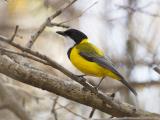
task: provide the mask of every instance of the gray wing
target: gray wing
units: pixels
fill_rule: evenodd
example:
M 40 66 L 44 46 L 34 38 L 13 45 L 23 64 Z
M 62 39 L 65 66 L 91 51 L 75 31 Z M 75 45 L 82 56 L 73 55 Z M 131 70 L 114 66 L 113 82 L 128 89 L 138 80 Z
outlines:
M 82 57 L 88 60 L 88 61 L 95 62 L 99 65 L 105 68 L 110 70 L 115 74 L 120 77 L 120 81 L 130 89 L 135 96 L 137 95 L 137 93 L 131 86 L 124 78 L 115 68 L 110 60 L 109 60 L 103 56 L 101 56 L 97 54 L 95 53 L 97 52 L 85 52 L 83 51 L 79 53 Z
M 99 65 L 104 68 L 111 70 L 111 71 L 122 79 L 124 79 L 122 75 L 116 70 L 112 62 L 106 58 L 95 53 L 91 53 L 85 52 L 84 51 L 79 53 L 81 56 L 89 61 L 97 63 Z

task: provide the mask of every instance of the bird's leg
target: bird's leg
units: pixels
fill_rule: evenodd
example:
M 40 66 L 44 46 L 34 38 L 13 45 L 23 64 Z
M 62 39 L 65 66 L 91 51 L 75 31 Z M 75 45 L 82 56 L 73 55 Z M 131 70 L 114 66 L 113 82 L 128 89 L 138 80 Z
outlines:
M 94 87 L 97 91 L 101 83 L 105 77 L 102 77 L 100 81 L 97 86 Z

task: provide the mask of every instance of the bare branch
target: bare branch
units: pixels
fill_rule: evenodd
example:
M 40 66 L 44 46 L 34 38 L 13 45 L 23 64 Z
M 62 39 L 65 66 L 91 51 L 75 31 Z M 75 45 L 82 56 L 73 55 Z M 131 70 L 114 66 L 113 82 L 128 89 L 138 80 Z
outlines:
M 87 91 L 86 92 L 82 90 L 82 86 L 80 86 L 71 82 L 59 79 L 48 74 L 42 72 L 35 69 L 28 68 L 27 66 L 20 65 L 2 56 L 0 56 L 0 63 L 1 67 L 0 68 L 0 72 L 15 79 L 33 86 L 52 92 L 56 94 L 70 99 L 78 102 L 95 108 L 110 114 L 114 116 L 120 117 L 125 116 L 158 116 L 158 114 L 155 114 L 147 112 L 137 109 L 131 105 L 125 104 L 120 103 L 107 96 L 103 93 L 99 91 L 95 91 L 95 90 L 89 83 L 85 82 L 85 79 L 77 77 L 67 70 L 53 61 L 52 62 L 49 58 L 38 53 L 22 47 L 24 51 L 25 50 L 29 52 L 26 53 L 32 53 L 38 55 L 38 56 L 44 58 L 42 57 L 47 58 L 46 60 L 53 66 L 74 80 L 75 80 L 88 89 L 92 91 L 92 93 L 91 93 Z M 9 44 L 12 44 L 13 46 L 17 46 L 18 45 L 13 42 Z M 4 41 L 4 37 L 0 37 L 0 40 Z M 21 45 L 17 47 L 21 48 Z M 6 39 L 5 40 L 7 43 Z
M 97 109 L 93 108 L 92 109 L 89 115 L 89 118 L 92 118 L 94 113 L 95 113 L 95 110 Z
M 62 8 L 54 13 L 54 14 L 47 18 L 45 22 L 42 24 L 36 33 L 33 34 L 35 35 L 32 35 L 30 40 L 29 41 L 27 45 L 27 48 L 31 48 L 34 43 L 39 36 L 44 30 L 47 26 L 48 25 L 50 25 L 51 21 L 56 17 L 59 15 L 68 8 L 74 3 L 78 0 L 73 0 L 73 1 L 68 4 L 68 5 L 63 8 Z
M 5 49 L 0 47 L 0 51 L 3 53 L 4 52 L 10 53 L 22 56 L 30 59 L 44 64 L 46 65 L 50 65 L 45 61 L 30 55 L 24 53 L 20 53 L 9 50 Z
M 141 7 L 136 8 L 128 6 L 118 5 L 117 5 L 119 8 L 124 9 L 131 10 L 129 11 L 135 12 L 139 12 L 153 17 L 160 17 L 160 15 L 159 14 L 151 13 L 147 11 L 144 11 L 143 9 L 144 7 L 141 8 Z
M 53 113 L 55 120 L 58 120 L 56 109 L 55 109 L 59 96 L 56 96 L 55 100 L 54 98 L 54 102 L 51 112 Z
M 67 28 L 71 27 L 67 25 L 63 25 L 62 23 L 53 23 L 51 22 L 47 24 L 48 27 L 52 27 L 56 26 L 59 27 Z
M 11 43 L 14 39 L 17 33 L 19 26 L 17 24 L 14 32 L 14 33 L 10 39 L 10 41 Z
M 75 17 L 68 20 L 64 21 L 58 24 L 63 24 L 74 20 L 79 18 L 80 17 L 85 13 L 87 12 L 85 11 L 87 11 L 99 2 L 97 1 L 95 2 L 88 7 L 81 13 L 79 14 L 81 15 L 75 16 Z
M 35 51 L 30 50 L 29 48 L 25 48 L 13 42 L 8 42 L 10 41 L 6 38 L 2 36 L 0 36 L 0 40 L 9 44 L 19 49 L 20 50 L 30 54 L 46 61 L 50 64 L 49 65 L 55 68 L 63 73 L 72 79 L 79 83 L 87 89 L 94 93 L 92 97 L 98 97 L 98 99 L 102 102 L 98 103 L 102 105 L 103 106 L 96 106 L 95 104 L 92 104 L 93 102 L 91 104 L 83 100 L 80 100 L 79 95 L 78 97 L 78 101 L 77 99 L 73 99 L 73 96 L 70 96 L 71 94 L 67 93 L 67 95 L 66 95 L 66 91 L 69 91 L 65 89 L 65 94 L 60 92 L 56 93 L 57 90 L 59 90 L 56 85 L 56 89 L 53 90 L 53 83 L 51 88 L 50 85 L 51 84 L 46 84 L 44 80 L 44 82 L 40 81 L 38 81 L 43 79 L 42 78 L 38 78 L 39 80 L 33 81 L 36 79 L 31 79 L 39 76 L 43 77 L 43 75 L 37 75 L 39 74 L 34 73 L 32 76 L 30 71 L 29 73 L 29 76 L 25 78 L 22 76 L 27 76 L 27 71 L 24 72 L 26 73 L 20 73 L 23 72 L 21 67 L 20 69 L 22 70 L 18 71 L 18 78 L 16 77 L 15 78 L 25 83 L 38 87 L 42 88 L 60 95 L 65 97 L 68 98 L 68 96 L 67 96 L 69 94 L 70 97 L 69 98 L 78 102 L 86 104 L 90 104 L 90 106 L 94 107 L 97 109 L 96 107 L 100 107 L 101 109 L 102 111 L 107 108 L 107 112 L 114 116 L 145 116 L 152 115 L 148 112 L 145 112 L 141 110 L 139 110 L 132 106 L 126 107 L 126 105 L 121 104 L 117 102 L 113 102 L 112 98 L 106 95 L 100 91 L 95 90 L 95 89 L 92 85 L 85 81 L 87 80 L 81 77 L 78 77 L 66 69 L 62 66 L 58 64 L 57 63 L 46 56 L 39 53 Z M 13 77 L 13 71 L 17 71 L 17 70 L 13 69 L 15 68 L 11 69 L 13 65 L 11 63 L 7 66 L 5 66 L 7 62 L 6 63 L 6 59 L 4 63 L 1 63 L 1 70 L 0 70 L 3 74 L 7 74 L 9 76 Z M 18 69 L 17 64 L 15 63 L 13 64 L 16 64 L 16 69 Z M 156 114 L 152 114 L 156 116 L 158 115 Z M 20 76 L 23 77 L 23 78 L 19 78 Z M 10 70 L 12 71 L 10 74 Z M 15 73 L 17 76 L 17 72 Z M 6 67 L 6 70 L 4 70 L 5 68 Z M 75 98 L 77 95 L 76 93 Z M 46 74 L 44 75 L 45 77 L 46 75 Z M 47 81 L 49 79 L 48 77 Z M 25 70 L 27 69 L 26 67 Z M 42 85 L 45 84 L 47 85 Z M 91 98 L 94 99 L 96 98 Z M 69 89 L 68 87 L 67 89 Z M 27 79 L 28 78 L 30 79 Z M 111 109 L 108 109 L 109 108 Z
M 65 106 L 64 106 L 59 103 L 57 104 L 62 108 L 63 108 L 74 115 L 79 117 L 85 120 L 89 120 L 88 119 L 79 114 L 76 113 L 71 110 Z
M 154 67 L 153 69 L 159 74 L 160 74 L 160 68 L 158 67 Z
M 71 102 L 67 104 L 63 107 L 68 107 L 71 103 Z M 54 110 L 58 110 L 63 108 L 62 107 L 58 107 Z

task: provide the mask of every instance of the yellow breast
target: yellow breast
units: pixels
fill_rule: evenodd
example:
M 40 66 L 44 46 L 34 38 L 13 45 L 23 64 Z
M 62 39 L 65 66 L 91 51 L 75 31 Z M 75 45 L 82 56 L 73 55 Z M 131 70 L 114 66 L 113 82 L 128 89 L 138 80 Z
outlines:
M 70 55 L 70 59 L 73 65 L 77 68 L 82 72 L 87 75 L 90 75 L 100 77 L 109 76 L 113 78 L 117 79 L 117 75 L 116 77 L 115 74 L 114 74 L 109 70 L 105 68 L 101 67 L 101 66 L 94 62 L 91 62 L 87 60 L 81 56 L 79 55 L 79 51 L 76 47 L 76 46 L 72 48 Z M 102 54 L 104 53 L 99 53 Z
M 101 69 L 96 63 L 87 61 L 87 60 L 82 57 L 78 54 L 78 50 L 74 47 L 71 52 L 70 55 L 70 59 L 73 65 L 77 68 L 82 72 L 85 74 L 96 76 L 104 76 L 100 74 L 102 74 L 102 73 L 100 69 Z

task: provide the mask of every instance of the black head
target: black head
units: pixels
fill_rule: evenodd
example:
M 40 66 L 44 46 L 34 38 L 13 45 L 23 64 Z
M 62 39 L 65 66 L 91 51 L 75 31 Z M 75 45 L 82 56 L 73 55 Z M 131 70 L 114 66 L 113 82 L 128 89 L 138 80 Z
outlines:
M 65 31 L 59 31 L 55 32 L 63 36 L 67 36 L 74 40 L 76 43 L 77 44 L 79 44 L 83 39 L 87 39 L 87 36 L 85 34 L 78 30 L 74 29 L 69 29 Z

